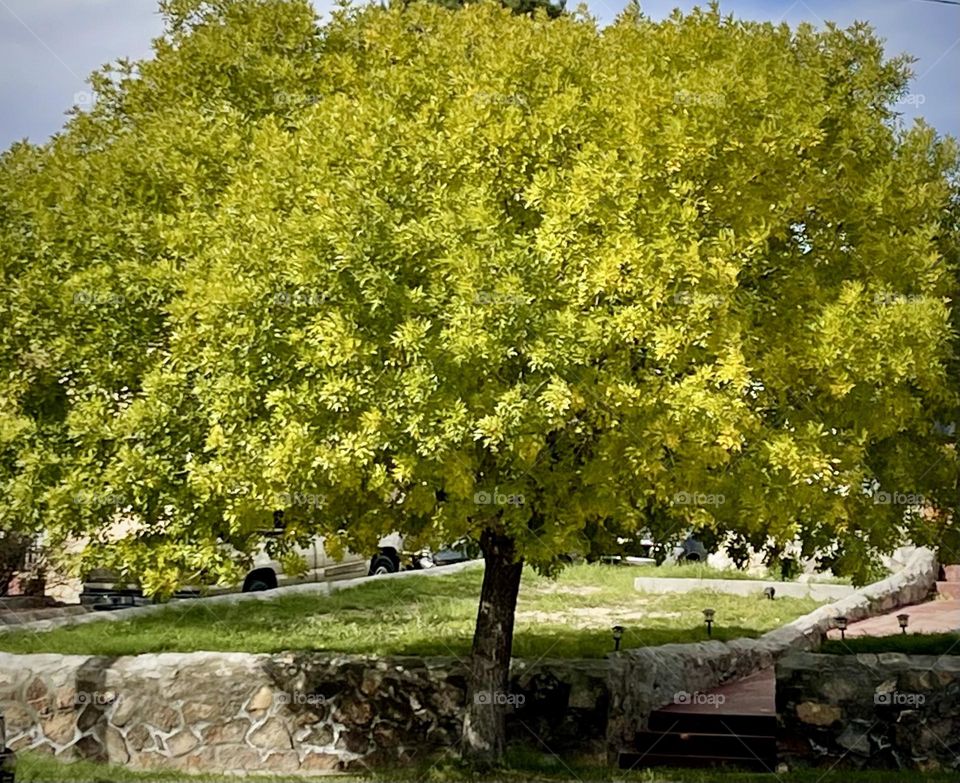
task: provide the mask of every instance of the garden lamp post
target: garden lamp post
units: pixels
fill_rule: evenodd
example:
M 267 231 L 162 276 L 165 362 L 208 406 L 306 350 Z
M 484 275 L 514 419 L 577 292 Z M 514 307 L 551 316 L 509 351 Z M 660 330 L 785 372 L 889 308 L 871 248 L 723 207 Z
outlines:
M 841 636 L 841 640 L 845 640 L 845 631 L 847 628 L 847 618 L 843 616 L 835 617 L 835 623 L 836 627 L 840 630 Z
M 715 614 L 715 610 L 711 608 L 703 609 L 704 620 L 706 625 L 708 638 L 712 636 L 712 626 L 714 619 Z
M 902 634 L 906 634 L 909 618 L 909 614 L 903 613 L 897 615 L 897 618 Z
M 623 626 L 617 625 L 612 627 L 612 632 L 615 648 L 614 646 L 615 651 L 619 651 L 624 630 Z

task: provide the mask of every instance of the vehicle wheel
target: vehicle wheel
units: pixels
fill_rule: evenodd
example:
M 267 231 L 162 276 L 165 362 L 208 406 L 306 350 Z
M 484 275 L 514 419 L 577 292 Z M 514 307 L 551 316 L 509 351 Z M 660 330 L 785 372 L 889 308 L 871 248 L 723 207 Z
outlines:
M 269 590 L 278 587 L 276 575 L 269 569 L 259 569 L 247 575 L 242 588 L 242 592 L 257 592 Z
M 689 562 L 697 562 L 706 561 L 707 557 L 707 551 L 701 542 L 693 537 L 689 537 L 683 544 L 683 550 L 682 559 Z
M 384 554 L 381 554 L 374 557 L 371 562 L 369 573 L 372 576 L 397 572 L 398 568 L 397 563 L 390 557 Z

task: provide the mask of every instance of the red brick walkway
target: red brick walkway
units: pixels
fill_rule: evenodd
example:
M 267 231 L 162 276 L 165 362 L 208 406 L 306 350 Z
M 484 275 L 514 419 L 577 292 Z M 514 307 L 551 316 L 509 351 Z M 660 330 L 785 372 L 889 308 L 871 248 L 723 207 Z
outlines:
M 715 701 L 687 704 L 673 704 L 661 709 L 660 712 L 671 713 L 716 715 L 776 715 L 774 667 L 770 667 L 710 691 L 711 694 L 723 696 L 723 700 L 719 705 Z
M 900 613 L 909 614 L 907 633 L 929 633 L 956 632 L 960 631 L 960 600 L 950 600 L 936 599 L 924 603 L 896 609 L 888 613 L 850 624 L 845 633 L 845 637 L 876 636 L 884 636 L 901 633 L 897 618 Z M 828 639 L 840 639 L 840 632 L 835 629 L 828 632 Z
M 885 614 L 850 624 L 846 631 L 846 637 L 869 636 L 883 636 L 901 633 L 897 617 L 900 613 L 909 614 L 908 633 L 925 633 L 960 632 L 960 600 L 945 600 L 941 598 L 897 609 Z M 725 697 L 722 705 L 710 704 L 671 705 L 660 710 L 665 712 L 737 715 L 760 715 L 775 714 L 775 680 L 773 667 L 712 690 L 711 694 L 721 694 Z M 828 633 L 828 638 L 840 639 L 840 632 L 834 629 Z

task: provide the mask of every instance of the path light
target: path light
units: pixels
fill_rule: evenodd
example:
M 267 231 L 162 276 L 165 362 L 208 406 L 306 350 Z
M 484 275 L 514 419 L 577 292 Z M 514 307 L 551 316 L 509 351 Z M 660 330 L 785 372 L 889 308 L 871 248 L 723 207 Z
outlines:
M 845 631 L 848 625 L 847 618 L 843 616 L 837 616 L 834 621 L 841 634 L 841 640 L 845 640 Z
M 897 615 L 897 619 L 903 635 L 907 633 L 907 629 L 909 617 L 909 614 L 903 613 Z
M 775 587 L 769 586 L 765 588 L 763 592 L 766 598 L 770 600 L 774 600 L 775 592 Z
M 715 614 L 715 610 L 711 608 L 708 608 L 703 610 L 704 619 L 706 624 L 707 632 L 708 637 L 712 636 L 712 626 L 714 619 Z
M 623 626 L 617 625 L 612 627 L 612 633 L 615 647 L 615 651 L 619 651 L 622 638 L 624 630 Z

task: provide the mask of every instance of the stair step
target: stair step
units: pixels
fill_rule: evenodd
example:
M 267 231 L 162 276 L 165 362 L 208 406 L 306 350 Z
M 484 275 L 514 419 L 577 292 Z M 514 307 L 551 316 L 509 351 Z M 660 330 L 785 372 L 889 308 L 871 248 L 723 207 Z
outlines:
M 960 565 L 953 564 L 955 565 L 947 565 L 943 566 L 946 582 L 960 583 Z
M 950 599 L 960 599 L 960 582 L 944 581 L 938 581 L 936 584 L 938 594 Z
M 618 755 L 618 768 L 628 770 L 659 766 L 680 767 L 715 767 L 731 765 L 740 768 L 745 768 L 768 772 L 772 772 L 776 765 L 776 759 L 764 759 L 749 755 L 716 757 L 685 754 L 681 756 L 666 754 L 642 754 L 629 751 L 621 751 Z
M 657 732 L 646 731 L 637 733 L 631 750 L 639 754 L 652 753 L 659 755 L 673 755 L 683 757 L 689 755 L 720 758 L 725 758 L 731 755 L 741 756 L 745 755 L 763 758 L 772 758 L 776 756 L 776 738 L 772 735 L 733 735 L 729 733 Z
M 761 736 L 775 735 L 777 730 L 777 720 L 775 715 L 753 714 L 726 714 L 688 713 L 657 710 L 650 714 L 647 729 L 651 732 L 664 732 L 714 734 Z

